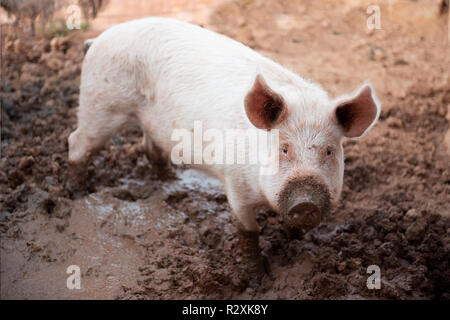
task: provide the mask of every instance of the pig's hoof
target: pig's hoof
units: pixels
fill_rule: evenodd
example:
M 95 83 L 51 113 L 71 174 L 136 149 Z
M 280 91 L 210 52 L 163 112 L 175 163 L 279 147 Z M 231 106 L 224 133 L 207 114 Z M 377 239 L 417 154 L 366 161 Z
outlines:
M 248 283 L 248 287 L 253 288 L 259 287 L 260 286 L 265 275 L 263 274 L 257 274 L 253 275 L 250 275 L 250 278 Z
M 303 232 L 300 228 L 288 226 L 285 225 L 284 228 L 285 233 L 287 238 L 289 241 L 294 240 L 298 240 L 302 239 L 303 236 Z
M 87 189 L 85 186 L 81 186 L 78 183 L 66 182 L 65 187 L 70 196 L 70 198 L 74 199 L 78 199 L 88 194 Z
M 88 187 L 86 181 L 87 180 L 80 179 L 80 176 L 76 177 L 72 175 L 68 175 L 65 181 L 64 186 L 66 190 L 69 194 L 72 199 L 77 199 L 82 197 L 88 194 Z
M 272 280 L 269 260 L 266 254 L 262 253 L 259 258 L 248 263 L 247 266 L 248 286 L 253 288 L 260 286 L 265 277 L 268 276 Z
M 174 180 L 177 179 L 177 176 L 173 169 L 168 165 L 158 165 L 152 164 L 152 168 L 156 175 L 159 180 L 164 181 Z
M 259 287 L 261 284 L 263 280 L 266 275 L 264 271 L 261 270 L 257 271 L 256 272 L 255 270 L 248 273 L 248 287 L 253 288 Z
M 268 257 L 263 251 L 261 254 L 262 258 L 262 262 L 264 273 L 267 274 L 272 280 L 272 275 L 270 266 L 270 262 Z
M 159 173 L 157 174 L 159 179 L 162 181 L 176 180 L 177 178 L 177 176 L 175 172 L 169 168 L 165 168 L 167 169 L 162 173 Z

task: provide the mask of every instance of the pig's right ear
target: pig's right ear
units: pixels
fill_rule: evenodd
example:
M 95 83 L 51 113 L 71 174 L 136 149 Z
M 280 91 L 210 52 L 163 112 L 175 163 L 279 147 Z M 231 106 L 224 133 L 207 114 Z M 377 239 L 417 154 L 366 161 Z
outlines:
M 334 114 L 336 120 L 342 129 L 344 136 L 350 138 L 356 138 L 363 135 L 374 125 L 380 114 L 380 106 L 378 101 L 373 92 L 373 88 L 369 83 L 365 83 L 352 96 L 339 99 L 336 103 Z
M 286 112 L 285 104 L 282 97 L 271 89 L 267 84 L 262 76 L 258 75 L 256 78 L 252 88 L 246 96 L 244 101 L 246 114 L 251 123 L 256 127 L 260 129 L 269 130 L 273 128 L 277 124 L 282 121 Z

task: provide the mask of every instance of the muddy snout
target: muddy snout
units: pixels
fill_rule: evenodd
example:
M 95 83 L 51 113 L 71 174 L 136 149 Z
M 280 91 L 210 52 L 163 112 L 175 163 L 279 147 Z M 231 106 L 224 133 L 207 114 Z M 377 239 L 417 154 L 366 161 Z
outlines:
M 330 194 L 328 189 L 319 177 L 312 176 L 306 176 L 308 177 L 298 178 L 289 182 L 281 194 L 279 201 L 281 212 L 284 222 L 287 227 L 299 229 L 305 231 L 307 231 L 317 226 L 328 213 L 330 208 Z

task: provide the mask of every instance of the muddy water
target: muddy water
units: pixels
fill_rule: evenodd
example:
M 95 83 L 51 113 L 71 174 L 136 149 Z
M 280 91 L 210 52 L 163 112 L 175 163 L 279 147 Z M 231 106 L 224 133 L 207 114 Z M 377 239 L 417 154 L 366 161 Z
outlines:
M 69 256 L 58 263 L 43 266 L 37 270 L 23 270 L 22 275 L 14 279 L 13 284 L 2 288 L 2 292 L 6 297 L 47 298 L 89 298 L 102 299 L 113 298 L 120 284 L 133 283 L 136 273 L 136 267 L 139 263 L 139 249 L 136 245 L 133 236 L 142 225 L 141 221 L 146 218 L 148 222 L 153 221 L 146 207 L 138 207 L 109 198 L 103 193 L 96 193 L 85 198 L 74 202 L 72 206 L 72 214 L 69 220 L 67 230 L 62 234 L 54 230 L 41 230 L 46 233 L 44 251 L 49 244 L 57 243 L 58 252 Z M 71 265 L 76 265 L 80 267 L 81 273 L 81 290 L 69 290 L 66 285 L 67 276 L 66 269 Z M 3 265 L 11 266 L 10 262 L 16 258 L 14 252 L 9 252 L 2 256 Z M 4 274 L 5 278 L 10 276 L 7 270 Z M 70 250 L 76 245 L 77 249 Z
M 177 172 L 178 180 L 163 184 L 148 199 L 135 201 L 120 200 L 122 194 L 131 188 L 146 188 L 146 184 L 153 182 L 130 179 L 120 179 L 121 185 L 115 188 L 108 188 L 72 202 L 71 207 L 71 215 L 67 222 L 52 229 L 46 227 L 48 217 L 38 216 L 39 224 L 35 219 L 23 228 L 32 233 L 46 233 L 45 240 L 41 239 L 42 247 L 36 247 L 37 251 L 47 250 L 51 253 L 48 257 L 51 263 L 45 263 L 36 269 L 24 268 L 25 257 L 15 250 L 2 251 L 2 280 L 8 280 L 2 282 L 2 296 L 10 298 L 49 299 L 113 299 L 121 292 L 122 288 L 134 286 L 139 275 L 138 267 L 143 264 L 146 252 L 145 247 L 161 241 L 165 238 L 165 234 L 186 218 L 182 212 L 177 212 L 166 205 L 164 200 L 181 189 L 186 190 L 194 189 L 204 193 L 220 192 L 221 185 L 218 180 L 192 170 Z M 66 283 L 69 276 L 66 271 L 70 265 L 79 266 L 81 271 L 81 289 L 68 290 Z

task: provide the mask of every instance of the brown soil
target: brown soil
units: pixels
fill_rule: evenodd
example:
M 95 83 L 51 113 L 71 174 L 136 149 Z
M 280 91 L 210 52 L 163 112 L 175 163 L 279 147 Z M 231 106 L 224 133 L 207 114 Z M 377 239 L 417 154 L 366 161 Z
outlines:
M 297 1 L 284 0 L 276 4 L 260 0 L 227 3 L 215 10 L 207 27 L 234 37 L 304 76 L 320 83 L 333 94 L 351 91 L 367 78 L 371 80 L 382 103 L 381 121 L 361 141 L 345 143 L 346 167 L 342 200 L 330 218 L 299 240 L 287 240 L 277 214 L 270 211 L 259 212 L 260 243 L 270 263 L 271 276 L 266 276 L 258 288 L 249 287 L 241 269 L 237 240 L 225 195 L 217 181 L 190 170 L 176 169 L 177 179 L 159 181 L 144 155 L 135 150 L 141 138 L 137 128 L 126 129 L 95 157 L 89 168 L 88 192 L 83 196 L 72 194 L 65 187 L 67 176 L 67 137 L 75 127 L 84 33 L 54 40 L 21 38 L 14 41 L 2 35 L 2 138 L 0 170 L 1 298 L 61 298 L 182 299 L 186 298 L 355 299 L 450 299 L 450 152 L 444 142 L 450 119 L 450 43 L 446 17 L 423 7 L 423 2 L 394 1 L 394 7 L 382 7 L 382 30 L 366 31 L 366 2 L 321 0 Z M 81 266 L 82 290 L 68 290 L 66 268 L 71 265 Z M 381 267 L 381 290 L 367 290 L 367 266 L 376 264 Z

